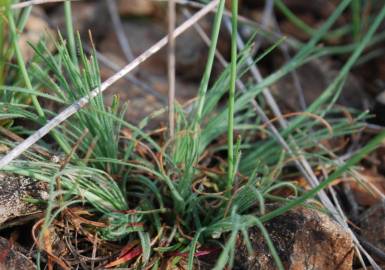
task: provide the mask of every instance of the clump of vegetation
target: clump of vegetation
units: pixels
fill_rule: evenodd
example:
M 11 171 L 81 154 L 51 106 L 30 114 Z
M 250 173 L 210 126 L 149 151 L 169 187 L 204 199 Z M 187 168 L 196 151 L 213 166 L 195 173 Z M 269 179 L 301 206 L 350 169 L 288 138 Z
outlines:
M 175 135 L 170 138 L 166 129 L 148 130 L 147 123 L 165 113 L 167 108 L 154 112 L 135 126 L 124 120 L 124 112 L 131 109 L 116 97 L 111 107 L 104 104 L 98 63 L 95 50 L 88 55 L 84 52 L 80 34 L 74 35 L 71 22 L 70 2 L 66 2 L 67 33 L 56 40 L 49 38 L 33 45 L 35 56 L 27 63 L 23 60 L 17 40 L 31 11 L 31 5 L 21 10 L 12 9 L 11 2 L 2 0 L 0 22 L 0 125 L 13 134 L 24 137 L 34 136 L 34 127 L 47 128 L 50 134 L 36 144 L 49 155 L 43 156 L 33 148 L 24 148 L 21 155 L 1 164 L 0 171 L 30 177 L 49 186 L 49 200 L 36 202 L 46 206 L 45 217 L 36 223 L 34 231 L 38 253 L 37 264 L 43 269 L 41 258 L 46 257 L 45 263 L 55 263 L 70 270 L 69 262 L 52 254 L 52 244 L 47 240 L 50 235 L 65 236 L 74 246 L 78 243 L 91 254 L 94 243 L 99 241 L 100 257 L 114 252 L 114 259 L 103 263 L 107 267 L 122 266 L 151 269 L 176 266 L 191 269 L 200 261 L 210 262 L 209 269 L 222 269 L 226 266 L 232 266 L 238 235 L 252 253 L 248 232 L 249 227 L 257 226 L 263 235 L 278 268 L 283 269 L 279 256 L 263 223 L 314 197 L 338 177 L 354 169 L 354 165 L 382 141 L 385 133 L 381 133 L 344 163 L 337 163 L 333 151 L 324 147 L 320 142 L 348 136 L 363 128 L 369 113 L 349 110 L 350 118 L 345 117 L 346 111 L 334 105 L 350 70 L 363 54 L 365 48 L 375 40 L 377 28 L 385 16 L 385 7 L 373 16 L 370 28 L 361 37 L 359 17 L 355 17 L 351 27 L 345 33 L 353 33 L 355 42 L 344 47 L 319 47 L 319 42 L 338 32 L 330 29 L 337 19 L 354 1 L 344 0 L 318 30 L 312 29 L 290 12 L 282 1 L 276 1 L 276 6 L 311 37 L 306 44 L 299 44 L 296 55 L 280 69 L 258 82 L 237 85 L 254 65 L 285 43 L 285 39 L 277 39 L 256 58 L 252 58 L 253 39 L 241 50 L 237 50 L 237 1 L 232 0 L 231 62 L 214 83 L 209 84 L 220 30 L 224 18 L 225 0 L 220 0 L 215 15 L 207 64 L 196 99 L 189 105 L 175 103 Z M 270 121 L 267 117 L 269 105 L 258 106 L 263 90 L 313 58 L 336 53 L 352 53 L 338 75 L 319 98 L 302 113 L 287 116 L 281 115 Z M 327 166 L 332 173 L 319 184 L 310 188 L 299 185 L 295 180 L 303 171 L 309 175 L 316 166 Z M 79 107 L 72 117 L 62 119 L 56 128 L 49 127 L 50 119 L 62 115 L 41 106 L 43 100 L 53 102 L 56 108 Z M 4 136 L 0 138 L 0 143 L 12 150 L 18 143 Z M 267 213 L 265 204 L 279 202 L 280 207 Z M 47 42 L 54 42 L 56 46 L 54 54 L 47 47 Z M 85 98 L 88 103 L 83 109 L 77 102 Z M 274 126 L 274 122 L 281 122 L 279 129 Z M 208 254 L 214 260 L 204 260 Z

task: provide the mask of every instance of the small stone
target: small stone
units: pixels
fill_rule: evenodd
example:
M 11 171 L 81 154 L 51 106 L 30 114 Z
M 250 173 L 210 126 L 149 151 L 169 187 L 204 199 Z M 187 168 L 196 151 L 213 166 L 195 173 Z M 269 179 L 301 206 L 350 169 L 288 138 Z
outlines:
M 354 252 L 352 240 L 350 234 L 339 225 L 326 215 L 318 211 L 302 207 L 297 207 L 279 216 L 264 224 L 284 265 L 285 269 L 294 270 L 301 270 L 316 269 L 323 270 L 330 269 L 351 270 Z M 265 241 L 258 228 L 254 227 L 249 230 L 249 236 L 255 253 L 251 258 L 244 244 L 240 240 L 235 257 L 234 269 L 263 270 L 277 269 L 275 263 L 270 253 Z
M 24 199 L 30 197 L 37 199 L 43 199 L 42 194 L 47 191 L 47 187 L 43 185 L 39 185 L 39 182 L 27 177 L 22 176 L 10 175 L 0 173 L 0 225 L 4 223 L 9 220 L 16 218 L 35 214 L 41 211 L 38 206 L 31 204 Z

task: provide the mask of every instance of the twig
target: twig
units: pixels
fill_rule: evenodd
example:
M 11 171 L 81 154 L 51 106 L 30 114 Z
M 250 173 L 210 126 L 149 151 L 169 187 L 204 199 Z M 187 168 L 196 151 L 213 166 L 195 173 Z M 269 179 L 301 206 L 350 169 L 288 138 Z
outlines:
M 383 261 L 385 262 L 385 252 L 375 246 L 368 241 L 363 237 L 361 236 L 357 236 L 359 240 L 363 246 L 364 247 L 374 256 L 379 258 Z
M 197 23 L 193 25 L 194 28 L 207 46 L 210 46 L 211 41 L 209 37 L 200 25 L 201 24 Z M 215 56 L 219 62 L 220 62 L 223 67 L 226 67 L 228 64 L 226 60 L 221 53 L 217 50 L 215 50 Z M 191 17 L 191 13 L 189 12 L 187 8 L 183 8 L 182 11 L 183 15 L 188 19 Z
M 268 29 L 262 25 L 239 14 L 239 22 L 246 24 L 255 28 L 257 28 L 265 32 L 270 36 L 276 39 L 282 38 L 282 35 Z M 21 3 L 13 4 L 10 9 L 19 9 L 35 5 L 39 5 L 49 3 L 59 2 L 63 2 L 67 0 L 32 0 L 30 1 L 26 1 Z M 195 8 L 203 8 L 204 4 L 198 2 L 194 2 L 189 0 L 174 0 L 176 4 L 188 6 Z M 293 48 L 298 48 L 300 44 L 299 41 L 291 37 L 286 37 L 285 42 Z M 231 13 L 225 10 L 224 15 L 231 18 Z M 164 2 L 169 0 L 151 0 L 157 2 Z M 67 1 L 75 2 L 82 0 L 69 0 Z M 216 12 L 214 9 L 209 12 Z M 106 1 L 112 1 L 108 0 Z
M 1 126 L 0 127 L 0 133 L 1 133 L 16 142 L 20 142 L 23 141 L 23 138 L 9 130 Z M 32 149 L 33 149 L 38 153 L 43 156 L 47 158 L 50 158 L 51 156 L 49 152 L 47 151 L 42 147 L 37 145 L 38 146 L 33 146 Z
M 211 41 L 209 37 L 200 25 L 199 22 L 195 24 L 194 23 L 193 27 L 197 32 L 209 48 Z M 223 67 L 225 67 L 229 64 L 227 62 L 221 53 L 217 50 L 215 52 L 216 59 L 217 58 Z M 182 11 L 183 15 L 188 19 L 192 16 L 190 12 L 187 8 L 183 8 Z
M 167 98 L 154 89 L 149 85 L 147 83 L 143 82 L 137 78 L 137 76 L 133 74 L 126 74 L 123 78 L 145 91 L 146 93 L 155 97 L 163 104 L 161 105 L 166 105 L 167 103 Z M 104 65 L 113 71 L 116 72 L 120 71 L 123 67 L 120 66 L 110 60 L 105 56 L 94 48 L 92 48 L 86 44 L 83 44 L 83 47 L 86 52 L 91 53 L 95 52 L 96 56 L 97 59 Z M 51 21 L 48 17 L 46 18 L 45 18 L 51 27 L 56 27 Z M 107 0 L 110 1 L 116 1 L 114 0 Z M 60 1 L 64 1 L 66 0 L 62 0 Z
M 123 78 L 131 83 L 136 86 L 140 88 L 146 92 L 146 93 L 155 97 L 160 101 L 162 105 L 166 105 L 167 103 L 167 98 L 146 83 L 138 79 L 136 75 L 132 74 L 126 74 Z M 95 49 L 86 44 L 82 44 L 85 51 L 91 54 L 95 51 L 96 57 L 103 65 L 104 65 L 108 68 L 115 72 L 116 72 L 120 71 L 123 67 L 120 66 L 110 60 L 104 55 Z M 48 17 L 46 19 L 51 27 L 55 27 Z M 113 0 L 109 0 L 107 1 L 111 1 Z
M 149 94 L 157 98 L 162 104 L 166 105 L 167 103 L 167 99 L 161 94 L 152 88 L 151 86 L 140 80 L 135 76 L 131 74 L 126 74 L 123 78 L 142 89 L 143 90 L 148 94 Z M 120 71 L 122 68 L 115 63 L 110 60 L 105 56 L 101 53 L 99 51 L 95 50 L 96 56 L 99 61 L 104 65 L 113 71 L 116 72 Z M 84 45 L 84 49 L 88 52 L 91 52 L 93 49 L 86 45 Z
M 282 38 L 282 34 L 271 30 L 264 26 L 264 25 L 249 19 L 239 14 L 238 18 L 240 23 L 243 23 L 263 31 L 267 34 L 267 38 L 271 37 L 276 40 Z M 39 5 L 49 3 L 59 2 L 63 2 L 67 0 L 31 0 L 32 1 L 26 1 L 21 3 L 13 4 L 10 9 L 19 9 L 35 5 Z M 176 4 L 181 5 L 202 9 L 205 5 L 203 3 L 195 2 L 188 0 L 174 0 Z M 297 40 L 291 37 L 287 37 L 284 42 L 295 49 L 298 48 L 301 43 Z M 231 18 L 231 12 L 225 10 L 224 15 Z M 164 2 L 169 0 L 151 0 L 157 2 Z M 72 2 L 78 1 L 82 0 L 68 0 Z M 214 9 L 209 12 L 216 12 Z M 113 1 L 111 0 L 105 0 L 108 1 Z
M 284 37 L 285 37 L 284 43 L 293 48 L 294 49 L 298 49 L 302 43 L 297 40 L 291 37 L 285 36 L 281 33 L 280 33 L 273 31 L 266 26 L 261 23 L 257 22 L 239 14 L 238 17 L 238 22 L 251 27 L 257 29 L 263 33 L 265 33 L 265 37 L 269 40 L 275 41 Z M 183 5 L 186 7 L 201 8 L 205 5 L 204 4 L 197 2 L 190 1 L 186 0 L 175 0 L 177 4 Z M 231 14 L 232 13 L 225 9 L 223 15 L 229 18 L 231 18 Z M 165 0 L 152 0 L 155 1 L 167 1 Z M 216 10 L 212 10 L 212 12 L 216 13 Z
M 11 5 L 11 9 L 19 9 L 35 5 L 45 4 L 49 3 L 60 2 L 69 1 L 73 2 L 76 1 L 80 1 L 78 0 L 29 0 L 31 1 L 27 1 Z
M 88 133 L 90 131 L 86 128 L 82 133 L 81 135 L 77 140 L 74 146 L 72 147 L 70 152 L 63 161 L 60 166 L 59 171 L 63 171 L 64 169 L 71 160 L 77 149 L 80 145 Z M 59 193 L 59 206 L 62 206 L 64 201 L 63 196 L 61 193 L 62 188 L 61 187 L 61 179 L 60 175 L 58 176 L 57 176 L 55 180 L 56 182 L 56 189 Z M 63 214 L 63 213 L 64 212 L 60 213 Z
M 59 114 L 17 146 L 0 160 L 0 169 L 9 164 L 12 160 L 16 158 L 29 148 L 32 145 L 54 128 L 59 125 L 83 107 L 88 104 L 90 100 L 105 91 L 110 86 L 116 82 L 143 62 L 166 45 L 168 40 L 167 36 L 160 40 L 146 51 L 129 64 L 125 66 L 122 70 L 112 76 L 101 84 L 100 87 L 95 89 L 81 99 L 74 103 Z M 174 38 L 176 38 L 216 7 L 219 1 L 216 0 L 211 2 L 195 14 L 189 20 L 185 22 L 174 31 Z
M 86 165 L 88 162 L 96 146 L 97 140 L 98 142 L 98 137 L 94 137 L 91 142 L 83 159 L 84 164 Z
M 243 16 L 239 14 L 238 18 L 239 22 L 261 29 L 267 33 L 271 36 L 275 38 L 282 38 L 282 34 L 272 31 L 268 29 L 262 25 Z M 49 3 L 62 2 L 67 1 L 65 0 L 31 0 L 11 5 L 11 9 L 18 9 L 27 7 L 35 5 L 40 5 Z M 188 6 L 195 8 L 203 8 L 204 4 L 187 0 L 174 0 L 176 4 Z M 297 48 L 300 43 L 299 41 L 293 38 L 287 37 L 284 41 L 293 48 Z M 231 13 L 225 10 L 224 15 L 231 18 Z M 169 0 L 151 0 L 157 2 L 164 2 Z M 67 0 L 72 2 L 78 1 L 82 1 L 80 0 Z M 106 0 L 109 2 L 114 0 Z M 211 10 L 210 12 L 216 12 Z
M 174 106 L 175 98 L 175 39 L 173 36 L 174 30 L 175 32 L 176 17 L 175 4 L 175 0 L 168 0 L 168 20 L 169 18 L 168 27 L 168 81 L 169 85 L 168 98 L 169 124 L 169 132 L 170 138 L 174 138 L 175 120 L 175 110 Z
M 97 252 L 98 240 L 98 235 L 96 232 L 95 235 L 93 243 L 91 262 L 91 270 L 94 270 L 95 266 L 95 260 Z

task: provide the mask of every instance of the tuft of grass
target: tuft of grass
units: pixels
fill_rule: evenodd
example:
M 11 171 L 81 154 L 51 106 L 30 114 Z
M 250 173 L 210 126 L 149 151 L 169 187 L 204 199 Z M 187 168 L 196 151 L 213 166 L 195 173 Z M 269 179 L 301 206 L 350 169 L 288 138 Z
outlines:
M 54 145 L 47 140 L 39 142 L 39 148 L 50 154 L 58 152 L 67 157 L 56 163 L 49 157 L 40 155 L 35 148 L 25 151 L 23 156 L 0 169 L 3 172 L 27 176 L 49 184 L 50 199 L 44 203 L 48 207 L 41 232 L 53 227 L 55 222 L 66 209 L 77 206 L 95 214 L 92 219 L 105 225 L 101 227 L 88 226 L 82 229 L 98 234 L 103 241 L 137 243 L 141 254 L 129 265 L 157 269 L 167 261 L 171 265 L 186 264 L 188 269 L 194 269 L 198 255 L 204 248 L 221 250 L 212 269 L 222 269 L 233 266 L 238 236 L 242 235 L 245 246 L 251 251 L 248 229 L 256 226 L 263 236 L 278 269 L 284 269 L 278 253 L 263 223 L 299 205 L 303 205 L 342 174 L 350 171 L 354 165 L 382 142 L 385 133 L 381 133 L 342 166 L 337 167 L 329 150 L 319 147 L 319 142 L 353 134 L 364 127 L 368 114 L 350 110 L 353 119 L 346 119 L 340 108 L 333 106 L 347 75 L 361 57 L 365 47 L 382 39 L 374 34 L 385 17 L 385 7 L 378 12 L 367 32 L 354 43 L 341 48 L 318 48 L 318 43 L 333 34 L 331 28 L 341 14 L 351 5 L 355 15 L 361 13 L 351 0 L 343 0 L 318 30 L 308 28 L 280 1 L 275 1 L 278 8 L 312 36 L 309 41 L 298 48 L 296 55 L 287 63 L 258 84 L 247 84 L 245 93 L 236 92 L 235 82 L 244 78 L 250 68 L 246 61 L 250 56 L 252 39 L 243 51 L 237 51 L 236 43 L 238 18 L 237 1 L 232 1 L 231 62 L 211 86 L 210 81 L 218 39 L 225 10 L 225 0 L 220 0 L 214 20 L 207 63 L 192 111 L 175 102 L 175 135 L 168 141 L 165 133 L 152 137 L 146 128 L 151 120 L 167 112 L 165 108 L 148 116 L 136 127 L 122 117 L 128 108 L 116 96 L 111 106 L 105 104 L 102 95 L 98 95 L 84 108 L 60 126 L 52 135 L 56 140 Z M 31 97 L 32 105 L 1 98 L 0 121 L 11 118 L 13 122 L 7 125 L 8 131 L 21 136 L 29 136 L 34 131 L 22 125 L 26 120 L 39 125 L 58 114 L 40 106 L 39 100 L 50 100 L 60 108 L 72 104 L 102 86 L 95 49 L 88 55 L 84 52 L 80 35 L 73 33 L 70 1 L 65 1 L 67 40 L 59 34 L 58 40 L 49 40 L 56 45 L 56 52 L 48 51 L 46 41 L 32 45 L 36 54 L 27 68 L 16 41 L 20 25 L 14 22 L 14 14 L 8 9 L 8 21 L 0 16 L 0 24 L 10 27 L 10 37 L 1 40 L 7 49 L 1 49 L 1 54 L 9 56 L 0 68 L 4 75 L 6 65 L 15 57 L 23 82 L 3 80 L 0 90 L 12 97 L 22 94 Z M 307 191 L 293 182 L 300 174 L 296 171 L 289 175 L 285 169 L 290 167 L 292 158 L 280 145 L 250 105 L 250 100 L 258 98 L 263 89 L 314 58 L 333 53 L 351 53 L 350 57 L 334 80 L 306 112 L 293 115 L 288 120 L 288 128 L 278 130 L 282 137 L 289 140 L 289 146 L 298 148 L 312 166 L 330 166 L 335 171 L 316 188 Z M 276 49 L 284 40 L 277 40 L 251 63 L 256 64 Z M 0 136 L 0 143 L 8 148 L 14 147 L 16 142 Z M 267 214 L 265 204 L 279 202 L 282 206 Z M 295 197 L 291 199 L 276 195 L 283 189 Z M 347 27 L 356 29 L 362 23 L 356 19 Z M 242 138 L 234 142 L 235 132 Z M 50 90 L 43 93 L 42 87 Z

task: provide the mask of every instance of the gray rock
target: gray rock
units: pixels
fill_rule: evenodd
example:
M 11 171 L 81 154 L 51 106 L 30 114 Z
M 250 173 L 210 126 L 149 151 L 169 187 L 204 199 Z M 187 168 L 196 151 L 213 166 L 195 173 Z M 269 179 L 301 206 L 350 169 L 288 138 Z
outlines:
M 352 239 L 349 234 L 339 225 L 326 215 L 320 212 L 303 207 L 298 207 L 264 224 L 267 229 L 281 259 L 286 269 L 295 270 L 332 270 L 336 269 L 345 270 L 351 270 L 354 252 Z M 276 269 L 276 266 L 263 237 L 257 228 L 252 228 L 248 231 L 255 254 L 249 255 L 245 246 L 240 239 L 238 248 L 235 257 L 234 269 L 263 270 L 269 270 Z

